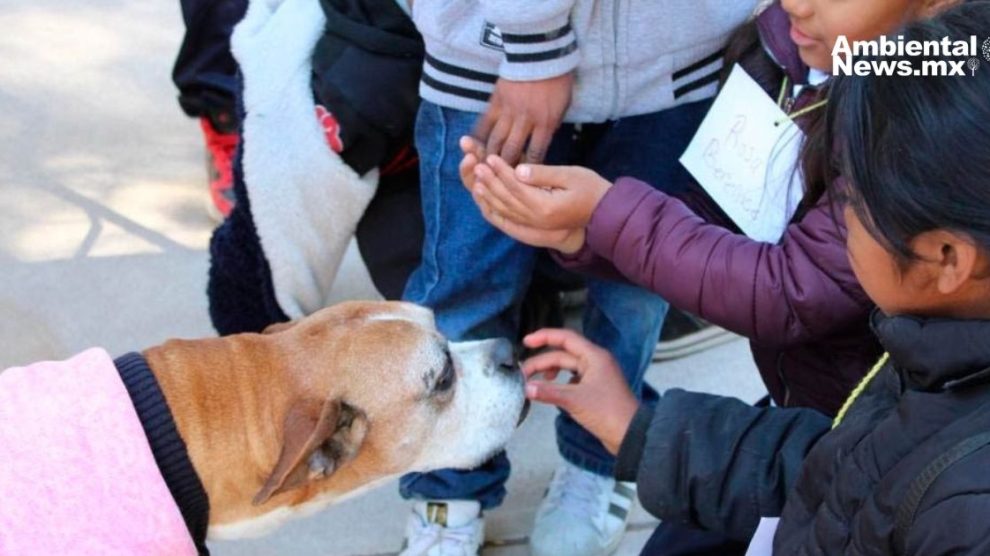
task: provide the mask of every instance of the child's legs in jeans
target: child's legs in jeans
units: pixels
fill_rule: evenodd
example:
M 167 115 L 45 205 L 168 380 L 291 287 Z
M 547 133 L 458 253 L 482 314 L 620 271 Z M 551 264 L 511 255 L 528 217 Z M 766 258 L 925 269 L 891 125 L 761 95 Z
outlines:
M 668 193 L 675 194 L 684 190 L 692 179 L 678 161 L 707 111 L 710 101 L 685 105 L 661 112 L 626 118 L 600 125 L 586 126 L 587 133 L 578 133 L 577 145 L 571 150 L 580 151 L 577 161 L 572 158 L 570 162 L 587 166 L 612 181 L 621 176 L 634 176 Z M 668 306 L 662 298 L 642 288 L 626 284 L 588 279 L 588 302 L 583 317 L 583 332 L 591 341 L 608 349 L 616 359 L 633 391 L 646 403 L 655 403 L 657 393 L 643 382 L 643 376 L 650 362 Z M 570 418 L 565 412 L 557 418 L 558 446 L 563 457 L 575 465 L 603 475 L 612 475 L 615 460 L 595 438 Z M 563 146 L 557 144 L 550 154 L 560 156 Z M 587 135 L 587 141 L 580 138 L 581 134 Z
M 536 251 L 514 241 L 488 224 L 460 181 L 458 167 L 462 157 L 458 144 L 459 138 L 471 132 L 479 115 L 440 107 L 423 101 L 416 122 L 416 143 L 421 163 L 421 190 L 425 230 L 422 263 L 410 278 L 403 299 L 434 309 L 438 328 L 451 341 L 499 337 L 515 338 L 518 325 L 518 309 L 530 281 L 535 263 Z M 472 471 L 446 470 L 425 474 L 408 474 L 399 481 L 402 496 L 423 499 L 459 499 L 480 501 L 485 509 L 499 505 L 505 493 L 504 485 L 509 473 L 509 462 L 503 453 Z

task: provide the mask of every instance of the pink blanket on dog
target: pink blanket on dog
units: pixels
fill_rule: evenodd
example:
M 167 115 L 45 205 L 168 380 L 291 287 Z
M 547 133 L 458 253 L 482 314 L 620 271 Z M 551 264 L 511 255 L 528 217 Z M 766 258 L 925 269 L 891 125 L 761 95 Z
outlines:
M 43 362 L 0 372 L 0 552 L 3 556 L 71 554 L 76 555 L 174 555 L 197 554 L 181 515 L 159 471 L 130 398 L 109 355 L 103 349 L 91 349 L 63 362 Z

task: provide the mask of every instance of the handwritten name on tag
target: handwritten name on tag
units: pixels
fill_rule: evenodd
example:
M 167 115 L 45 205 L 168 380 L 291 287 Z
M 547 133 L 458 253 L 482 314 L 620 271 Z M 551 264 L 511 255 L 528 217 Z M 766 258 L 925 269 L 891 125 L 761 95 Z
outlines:
M 804 134 L 745 71 L 737 64 L 692 141 L 680 160 L 710 195 L 747 236 L 758 241 L 776 243 L 781 237 L 803 196 L 803 178 L 797 166 Z

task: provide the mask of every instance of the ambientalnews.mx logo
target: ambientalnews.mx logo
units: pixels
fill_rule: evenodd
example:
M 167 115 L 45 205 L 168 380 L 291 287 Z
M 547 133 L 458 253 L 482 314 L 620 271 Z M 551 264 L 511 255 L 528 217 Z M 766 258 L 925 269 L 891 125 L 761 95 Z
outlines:
M 850 42 L 846 36 L 839 36 L 833 49 L 833 75 L 858 76 L 878 75 L 885 76 L 973 76 L 983 63 L 980 58 L 981 50 L 983 58 L 990 64 L 990 37 L 983 41 L 981 48 L 980 38 L 974 36 L 967 40 L 954 40 L 946 39 L 925 41 L 905 40 L 901 35 L 894 39 L 884 36 L 877 40 Z

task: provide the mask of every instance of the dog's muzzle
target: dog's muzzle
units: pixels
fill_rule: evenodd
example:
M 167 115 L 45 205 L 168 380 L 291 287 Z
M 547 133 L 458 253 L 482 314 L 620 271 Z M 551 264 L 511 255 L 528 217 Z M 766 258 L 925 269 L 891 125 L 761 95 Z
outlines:
M 506 339 L 499 338 L 494 348 L 492 356 L 497 370 L 505 374 L 514 379 L 518 379 L 524 388 L 525 383 L 522 373 L 520 363 L 516 356 L 512 343 Z M 530 410 L 530 400 L 525 399 L 524 403 L 517 422 L 517 427 L 521 425 L 528 415 Z

